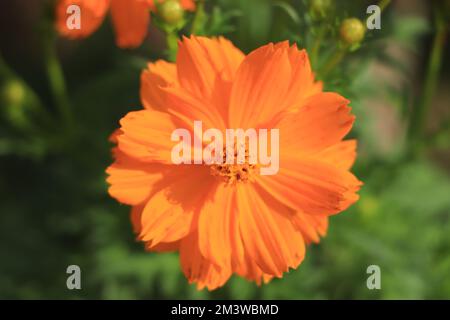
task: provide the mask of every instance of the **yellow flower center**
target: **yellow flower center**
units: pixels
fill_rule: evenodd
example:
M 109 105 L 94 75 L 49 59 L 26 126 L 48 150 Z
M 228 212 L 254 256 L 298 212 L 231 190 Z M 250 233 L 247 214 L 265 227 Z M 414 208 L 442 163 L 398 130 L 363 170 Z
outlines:
M 237 156 L 238 156 L 237 148 L 235 146 L 234 157 L 234 161 L 236 163 L 230 164 L 226 164 L 226 156 L 227 152 L 225 146 L 223 153 L 223 159 L 222 164 L 214 164 L 210 166 L 210 171 L 213 176 L 217 177 L 227 184 L 231 185 L 236 183 L 241 182 L 253 181 L 253 176 L 258 168 L 258 164 L 253 164 L 249 163 L 249 151 L 247 147 L 245 150 L 245 159 L 244 163 L 240 164 L 237 163 Z

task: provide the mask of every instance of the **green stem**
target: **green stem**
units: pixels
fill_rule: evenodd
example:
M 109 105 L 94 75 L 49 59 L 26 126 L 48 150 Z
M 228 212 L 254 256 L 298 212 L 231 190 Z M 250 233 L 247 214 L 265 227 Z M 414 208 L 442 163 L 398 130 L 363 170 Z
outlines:
M 68 97 L 67 92 L 65 79 L 61 65 L 57 55 L 55 43 L 55 36 L 53 30 L 48 30 L 44 43 L 44 52 L 45 66 L 50 88 L 54 103 L 58 110 L 63 122 L 70 131 L 73 127 L 74 123 L 73 116 Z
M 322 69 L 320 73 L 321 77 L 324 78 L 341 62 L 348 50 L 348 48 L 346 47 L 338 47 L 333 54 L 326 63 Z
M 384 11 L 391 2 L 391 0 L 380 0 L 378 4 L 377 5 L 380 9 L 380 14 Z M 368 16 L 365 21 L 365 27 L 367 27 L 367 19 L 371 16 Z
M 197 0 L 197 5 L 195 15 L 192 24 L 190 32 L 190 34 L 197 34 L 200 25 L 204 15 L 204 4 L 205 0 L 199 0 L 198 2 Z
M 173 29 L 173 31 L 167 33 L 166 39 L 167 47 L 167 54 L 169 61 L 175 62 L 178 49 L 178 40 L 179 40 L 177 31 Z
M 391 0 L 381 0 L 378 4 L 379 8 L 380 6 L 380 11 L 383 12 L 383 11 L 391 2 Z
M 414 109 L 411 118 L 409 126 L 409 135 L 413 142 L 423 137 L 428 113 L 437 85 L 439 79 L 439 75 L 442 63 L 442 59 L 443 51 L 447 34 L 447 30 L 445 22 L 445 19 L 440 12 L 439 13 L 436 8 L 436 30 L 427 66 L 426 74 L 422 94 L 418 103 Z
M 317 57 L 318 57 L 321 44 L 326 32 L 326 28 L 325 24 L 322 24 L 319 29 L 318 32 L 317 36 L 314 41 L 311 51 L 310 57 L 311 63 L 317 65 Z
M 67 92 L 65 79 L 61 65 L 58 56 L 56 48 L 56 43 L 57 35 L 54 26 L 54 14 L 55 0 L 47 0 L 43 10 L 43 14 L 40 33 L 42 34 L 42 44 L 45 68 L 48 81 L 54 104 L 57 109 L 63 123 L 65 130 L 71 135 L 75 123 Z

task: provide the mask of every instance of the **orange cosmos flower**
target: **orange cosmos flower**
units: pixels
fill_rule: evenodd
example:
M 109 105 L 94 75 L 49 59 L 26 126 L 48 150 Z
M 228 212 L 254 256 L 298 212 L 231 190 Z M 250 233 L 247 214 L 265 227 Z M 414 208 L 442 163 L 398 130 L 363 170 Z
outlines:
M 147 250 L 156 252 L 179 251 L 182 269 L 189 282 L 196 282 L 199 289 L 206 287 L 211 290 L 222 286 L 233 273 L 259 283 L 277 277 L 300 264 L 305 256 L 305 244 L 318 241 L 327 231 L 328 217 L 344 210 L 356 201 L 361 183 L 349 170 L 355 158 L 356 140 L 342 141 L 352 127 L 354 119 L 346 99 L 335 93 L 322 92 L 322 84 L 315 81 L 306 52 L 285 42 L 263 46 L 246 56 L 224 38 L 192 37 L 179 43 L 179 51 L 175 65 L 164 61 L 151 62 L 141 76 L 141 96 L 144 110 L 129 113 L 120 121 L 121 127 L 112 138 L 117 144 L 114 150 L 115 162 L 107 170 L 110 195 L 120 202 L 132 206 L 131 218 L 139 240 L 145 242 Z M 237 164 L 223 165 L 220 169 L 215 165 L 174 165 L 171 161 L 171 134 L 175 128 L 192 128 L 192 120 L 201 120 L 206 128 L 278 128 L 280 138 L 279 173 L 265 177 L 252 168 Z
M 110 8 L 114 29 L 116 34 L 116 42 L 119 47 L 124 48 L 133 48 L 141 45 L 147 33 L 150 18 L 149 11 L 156 11 L 156 7 L 153 0 L 58 0 L 56 8 L 56 27 L 59 33 L 64 36 L 71 39 L 85 38 L 97 30 L 103 21 Z M 80 29 L 69 29 L 67 25 L 68 14 L 67 10 L 70 5 L 77 5 L 80 9 L 80 21 L 81 19 Z M 194 0 L 180 0 L 181 6 L 186 10 L 193 11 L 195 8 Z M 166 0 L 159 0 L 160 3 Z

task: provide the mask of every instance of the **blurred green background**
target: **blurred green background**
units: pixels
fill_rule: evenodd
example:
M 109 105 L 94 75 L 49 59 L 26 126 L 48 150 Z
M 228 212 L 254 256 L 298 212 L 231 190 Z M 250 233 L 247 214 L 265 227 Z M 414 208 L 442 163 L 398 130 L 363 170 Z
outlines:
M 339 32 L 340 23 L 347 17 L 367 18 L 366 7 L 376 1 L 333 1 L 330 8 L 322 10 L 327 1 L 315 1 L 318 9 L 309 1 L 233 0 L 207 0 L 200 12 L 187 14 L 183 29 L 174 31 L 156 17 L 144 44 L 137 50 L 120 50 L 115 45 L 110 21 L 105 21 L 99 31 L 83 41 L 70 41 L 56 37 L 52 28 L 50 1 L 11 0 L 0 3 L 0 299 L 151 299 L 155 298 L 284 299 L 450 299 L 450 109 L 448 28 L 450 1 L 394 0 L 383 11 L 380 30 L 367 31 L 364 41 L 350 48 L 342 45 Z M 329 232 L 319 245 L 310 245 L 305 260 L 298 269 L 261 287 L 235 276 L 222 288 L 213 292 L 197 291 L 194 285 L 188 285 L 179 267 L 178 254 L 145 253 L 142 244 L 135 242 L 128 215 L 129 209 L 108 196 L 104 170 L 111 162 L 109 136 L 127 112 L 140 109 L 139 92 L 139 74 L 147 61 L 174 56 L 166 44 L 167 33 L 189 34 L 193 30 L 197 34 L 226 36 L 245 52 L 271 41 L 288 40 L 308 49 L 318 77 L 325 81 L 325 90 L 338 92 L 350 99 L 357 121 L 351 136 L 359 139 L 359 155 L 354 170 L 364 184 L 360 201 L 347 211 L 331 218 Z M 80 265 L 82 272 L 82 291 L 66 289 L 66 267 L 72 264 Z M 370 265 L 380 265 L 382 290 L 368 290 L 366 268 Z

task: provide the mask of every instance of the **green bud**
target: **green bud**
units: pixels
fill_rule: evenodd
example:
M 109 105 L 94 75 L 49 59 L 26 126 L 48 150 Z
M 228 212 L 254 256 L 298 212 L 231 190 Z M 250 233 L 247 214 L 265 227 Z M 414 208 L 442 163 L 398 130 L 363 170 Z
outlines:
M 325 18 L 327 14 L 330 9 L 332 4 L 331 0 L 312 0 L 310 3 L 310 8 L 313 18 L 317 19 L 317 20 Z
M 365 27 L 363 23 L 359 19 L 355 18 L 348 18 L 343 21 L 340 27 L 340 37 L 343 42 L 348 45 L 355 45 L 360 43 L 364 39 L 365 31 Z
M 13 81 L 9 81 L 3 86 L 2 91 L 2 96 L 5 102 L 9 105 L 18 106 L 22 105 L 25 100 L 26 96 L 26 89 L 21 82 L 16 80 L 11 80 Z
M 158 13 L 160 17 L 161 17 L 163 21 L 170 25 L 175 25 L 181 21 L 183 19 L 184 15 L 184 10 L 182 6 L 181 5 L 179 0 L 168 0 L 161 3 L 158 7 Z
M 22 82 L 14 79 L 13 79 L 6 82 L 1 88 L 1 102 L 3 105 L 2 112 L 2 116 L 6 117 L 7 121 L 13 126 L 17 128 L 26 129 L 29 125 L 29 102 L 27 89 Z

